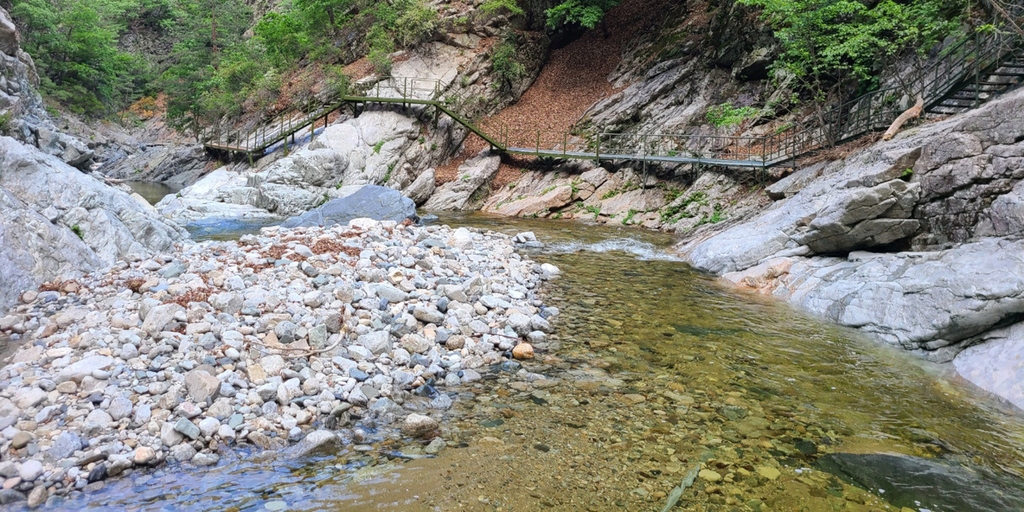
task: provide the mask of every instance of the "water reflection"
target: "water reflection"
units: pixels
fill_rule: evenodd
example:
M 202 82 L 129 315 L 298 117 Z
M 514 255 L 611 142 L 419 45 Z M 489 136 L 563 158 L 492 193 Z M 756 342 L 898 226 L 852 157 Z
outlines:
M 185 186 L 180 184 L 173 184 L 161 182 L 139 181 L 125 181 L 124 184 L 131 188 L 132 191 L 142 196 L 148 202 L 152 205 L 154 205 L 166 196 L 172 194 L 179 192 Z
M 678 262 L 665 252 L 673 240 L 662 234 L 565 222 L 512 220 L 475 215 L 443 218 L 445 223 L 479 226 L 511 233 L 533 229 L 548 246 L 531 257 L 560 266 L 564 273 L 547 287 L 547 302 L 562 309 L 554 350 L 525 365 L 528 371 L 550 377 L 536 382 L 508 372 L 494 372 L 482 383 L 460 389 L 444 435 L 449 444 L 469 446 L 444 450 L 438 458 L 400 462 L 385 455 L 393 449 L 422 450 L 418 443 L 394 438 L 380 440 L 370 454 L 349 451 L 301 461 L 275 461 L 243 455 L 215 470 L 180 473 L 169 469 L 117 483 L 75 505 L 160 509 L 253 510 L 283 506 L 293 510 L 396 508 L 407 510 L 657 510 L 691 467 L 699 465 L 707 471 L 683 493 L 677 510 L 878 510 L 885 506 L 883 491 L 861 489 L 815 466 L 819 457 L 845 453 L 895 453 L 1002 474 L 1001 486 L 1013 486 L 1024 472 L 1024 426 L 1020 418 L 947 379 L 946 369 L 861 338 L 856 332 L 819 322 L 772 300 L 734 290 Z M 934 511 L 951 510 L 947 502 L 921 503 Z

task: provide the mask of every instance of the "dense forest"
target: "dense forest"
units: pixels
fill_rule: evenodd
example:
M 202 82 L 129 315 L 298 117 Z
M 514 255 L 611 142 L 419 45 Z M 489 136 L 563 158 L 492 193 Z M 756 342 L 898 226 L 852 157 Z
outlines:
M 341 67 L 365 56 L 377 73 L 388 74 L 394 51 L 415 47 L 445 32 L 467 31 L 478 18 L 444 16 L 437 5 L 423 0 L 284 0 L 258 18 L 244 0 L 13 0 L 11 13 L 22 29 L 26 49 L 37 61 L 45 97 L 69 111 L 94 117 L 117 117 L 123 121 L 135 120 L 137 114 L 156 109 L 156 98 L 165 98 L 168 124 L 180 131 L 193 132 L 220 119 L 236 117 L 243 112 L 280 108 L 283 79 L 299 72 L 320 89 L 339 90 L 347 85 Z M 969 0 L 942 1 L 938 0 L 738 0 L 743 4 L 760 10 L 760 19 L 773 29 L 781 49 L 771 68 L 775 80 L 796 78 L 801 91 L 812 95 L 838 85 L 863 91 L 875 86 L 886 64 L 902 54 L 927 51 L 946 36 L 967 26 L 972 6 Z M 618 4 L 618 0 L 570 0 L 548 3 L 543 30 L 592 29 L 599 26 L 606 11 Z M 492 49 L 493 72 L 510 77 L 521 73 L 513 37 Z M 524 17 L 524 9 L 514 0 L 486 0 L 472 17 Z M 524 25 L 508 24 L 509 32 Z

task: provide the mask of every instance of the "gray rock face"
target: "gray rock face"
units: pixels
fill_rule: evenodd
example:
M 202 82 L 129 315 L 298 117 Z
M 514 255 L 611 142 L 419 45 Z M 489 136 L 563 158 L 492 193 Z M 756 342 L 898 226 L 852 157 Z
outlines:
M 192 183 L 204 174 L 209 157 L 201 145 L 182 146 L 173 145 L 169 146 L 153 146 L 131 157 L 120 160 L 112 164 L 102 166 L 102 172 L 109 177 L 119 179 L 152 181 L 187 185 Z
M 357 218 L 370 218 L 376 220 L 385 220 L 402 221 L 408 218 L 417 220 L 414 202 L 397 191 L 389 188 L 372 185 L 365 185 L 346 197 L 331 200 L 319 207 L 285 221 L 281 227 L 331 226 L 337 224 L 346 225 L 350 221 Z
M 466 210 L 475 209 L 483 203 L 483 197 L 477 197 L 480 190 L 492 179 L 497 172 L 500 164 L 500 157 L 483 153 L 462 164 L 458 170 L 458 178 L 452 182 L 446 183 L 436 190 L 423 207 L 428 210 Z
M 154 251 L 164 250 L 188 236 L 183 229 L 162 218 L 147 204 L 69 166 L 55 157 L 45 155 L 8 137 L 0 137 L 0 209 L 5 213 L 0 220 L 0 311 L 12 305 L 21 291 L 56 278 L 70 278 L 82 272 L 97 270 L 118 260 L 145 256 Z
M 402 190 L 403 195 L 407 196 L 414 201 L 416 205 L 423 205 L 435 191 L 435 170 L 431 168 L 418 175 L 414 181 L 406 188 Z
M 1024 323 L 1017 323 L 1008 327 L 987 332 L 971 341 L 977 344 L 971 346 L 956 355 L 953 364 L 958 374 L 979 387 L 1001 396 L 1019 408 L 1024 410 Z
M 729 280 L 791 302 L 843 325 L 856 327 L 880 339 L 939 361 L 949 361 L 966 347 L 979 343 L 955 363 L 964 377 L 1018 404 L 1024 403 L 1016 382 L 1022 373 L 1010 341 L 1019 337 L 1015 324 L 1024 306 L 1024 260 L 1020 256 L 1024 224 L 1024 120 L 1017 113 L 1024 109 L 1024 91 L 1012 92 L 977 110 L 924 127 L 854 154 L 848 159 L 794 174 L 794 179 L 773 189 L 776 197 L 786 197 L 755 218 L 705 238 L 687 243 L 680 249 L 695 267 L 724 275 Z M 904 251 L 879 254 L 868 253 L 863 250 Z
M 1011 277 L 1024 274 L 1024 242 L 1012 242 L 996 239 L 988 239 L 949 250 L 930 253 L 884 254 L 854 253 L 848 258 L 779 259 L 745 272 L 725 275 L 728 280 L 749 285 L 774 273 L 770 293 L 823 316 L 839 324 L 859 328 L 885 341 L 908 350 L 918 350 L 936 360 L 947 361 L 975 337 L 1024 311 L 1024 279 Z
M 15 25 L 6 10 L 0 10 L 0 52 L 10 55 L 16 55 L 20 49 L 20 36 Z

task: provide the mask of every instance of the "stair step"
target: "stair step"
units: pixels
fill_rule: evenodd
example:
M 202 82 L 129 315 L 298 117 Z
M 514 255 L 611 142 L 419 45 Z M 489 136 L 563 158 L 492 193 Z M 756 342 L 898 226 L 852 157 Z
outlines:
M 958 107 L 969 108 L 973 106 L 976 102 L 981 100 L 970 99 L 966 99 L 948 98 L 938 103 L 941 105 Z
M 974 94 L 979 92 L 983 93 L 990 92 L 1001 92 L 1008 84 L 980 84 L 977 89 L 973 84 L 969 84 L 961 88 L 957 89 L 955 94 L 959 93 Z

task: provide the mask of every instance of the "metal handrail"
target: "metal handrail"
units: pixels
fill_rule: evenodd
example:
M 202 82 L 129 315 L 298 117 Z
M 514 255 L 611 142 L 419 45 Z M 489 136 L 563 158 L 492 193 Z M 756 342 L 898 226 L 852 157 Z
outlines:
M 921 96 L 927 108 L 940 102 L 972 76 L 976 79 L 985 70 L 998 65 L 1023 41 L 1015 35 L 994 30 L 985 34 L 978 32 L 943 49 L 939 58 L 912 82 L 919 85 L 912 91 L 892 87 L 876 90 L 841 104 L 813 118 L 807 124 L 796 124 L 783 131 L 757 137 L 730 136 L 714 134 L 634 133 L 603 133 L 584 135 L 561 131 L 528 130 L 516 131 L 504 124 L 489 132 L 481 129 L 464 114 L 474 99 L 441 80 L 410 77 L 394 77 L 351 84 L 348 90 L 333 95 L 316 105 L 305 104 L 300 111 L 283 114 L 248 132 L 222 132 L 219 126 L 208 127 L 199 134 L 208 147 L 252 154 L 261 152 L 326 117 L 345 103 L 383 102 L 435 106 L 500 151 L 528 155 L 573 158 L 610 159 L 624 158 L 641 160 L 738 162 L 745 166 L 768 167 L 789 161 L 817 150 L 834 146 L 888 126 L 915 96 Z

